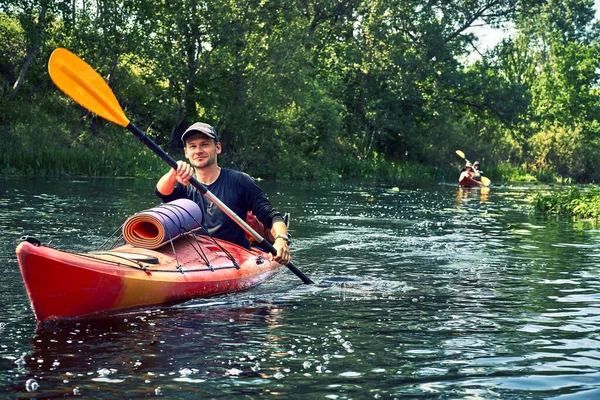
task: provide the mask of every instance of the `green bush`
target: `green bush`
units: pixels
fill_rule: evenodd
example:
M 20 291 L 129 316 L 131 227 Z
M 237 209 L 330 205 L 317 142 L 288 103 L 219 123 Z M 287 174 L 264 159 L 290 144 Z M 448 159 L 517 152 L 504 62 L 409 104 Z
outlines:
M 596 186 L 591 185 L 583 191 L 576 187 L 572 187 L 563 192 L 555 192 L 545 195 L 538 193 L 532 199 L 532 204 L 537 211 L 544 214 L 566 216 L 580 218 L 589 218 L 598 219 L 600 216 L 600 189 Z

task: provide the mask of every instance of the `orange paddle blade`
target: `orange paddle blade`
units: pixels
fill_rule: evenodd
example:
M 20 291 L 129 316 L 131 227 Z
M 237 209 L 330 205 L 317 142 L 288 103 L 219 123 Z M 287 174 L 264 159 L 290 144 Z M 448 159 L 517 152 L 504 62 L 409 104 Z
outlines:
M 76 55 L 64 48 L 57 48 L 52 54 L 50 58 L 48 67 L 50 75 L 56 86 L 75 101 L 85 108 L 101 117 L 124 127 L 128 126 L 129 122 L 111 89 L 102 77 L 88 64 Z

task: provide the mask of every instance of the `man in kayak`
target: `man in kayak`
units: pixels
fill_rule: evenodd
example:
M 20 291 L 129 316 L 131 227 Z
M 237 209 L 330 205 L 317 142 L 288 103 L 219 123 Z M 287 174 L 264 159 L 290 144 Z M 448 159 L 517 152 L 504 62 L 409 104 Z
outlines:
M 184 153 L 189 162 L 177 161 L 177 169 L 172 169 L 159 179 L 154 193 L 166 203 L 181 198 L 188 198 L 199 204 L 203 214 L 202 226 L 211 236 L 228 241 L 249 249 L 250 243 L 241 227 L 189 183 L 190 179 L 195 176 L 212 193 L 225 204 L 243 220 L 246 220 L 247 212 L 251 211 L 266 228 L 270 229 L 275 241 L 273 245 L 277 251 L 274 260 L 286 266 L 290 261 L 289 236 L 286 224 L 280 212 L 275 209 L 254 180 L 246 173 L 218 166 L 217 157 L 222 150 L 218 135 L 213 127 L 205 123 L 197 122 L 190 126 L 183 134 L 181 138 L 184 145 Z
M 481 181 L 481 178 L 483 174 L 483 171 L 481 170 L 480 163 L 477 161 L 476 160 L 473 164 L 473 168 L 472 173 L 473 174 L 472 179 L 479 181 Z
M 471 163 L 467 161 L 465 165 L 465 167 L 462 171 L 458 181 L 461 182 L 465 177 L 470 178 L 474 177 L 473 176 L 473 170 L 472 165 Z

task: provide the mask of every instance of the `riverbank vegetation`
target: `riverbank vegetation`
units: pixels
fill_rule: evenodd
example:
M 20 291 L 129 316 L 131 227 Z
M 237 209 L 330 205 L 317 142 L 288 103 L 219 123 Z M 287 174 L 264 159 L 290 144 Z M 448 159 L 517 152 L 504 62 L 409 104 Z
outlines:
M 554 191 L 548 194 L 537 193 L 532 200 L 532 204 L 537 211 L 543 214 L 566 216 L 578 218 L 600 219 L 600 188 L 594 185 L 591 185 L 583 190 L 576 187 L 571 187 L 565 191 Z
M 350 178 L 393 180 L 456 178 L 462 160 L 455 155 L 456 148 L 482 163 L 487 177 L 496 180 L 592 182 L 600 180 L 600 89 L 600 26 L 594 18 L 593 0 L 484 0 L 423 3 L 409 0 L 346 0 L 257 2 L 128 0 L 72 2 L 9 0 L 0 5 L 0 74 L 3 83 L 0 99 L 0 175 L 161 176 L 166 166 L 122 128 L 102 120 L 73 103 L 52 84 L 47 72 L 47 61 L 54 48 L 67 47 L 92 65 L 109 83 L 132 122 L 175 157 L 181 155 L 180 136 L 188 125 L 202 119 L 218 129 L 223 145 L 222 163 L 263 178 L 332 180 Z M 478 27 L 512 27 L 509 35 L 490 47 L 478 37 Z

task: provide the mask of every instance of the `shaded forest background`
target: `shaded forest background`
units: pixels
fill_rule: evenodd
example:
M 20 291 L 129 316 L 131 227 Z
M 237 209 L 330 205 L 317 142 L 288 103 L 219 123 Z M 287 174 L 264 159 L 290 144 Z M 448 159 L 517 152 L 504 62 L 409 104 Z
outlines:
M 180 154 L 180 135 L 190 123 L 200 120 L 214 125 L 220 134 L 224 150 L 221 163 L 264 178 L 334 180 L 342 177 L 392 180 L 445 175 L 453 181 L 461 161 L 454 152 L 461 148 L 471 160 L 480 160 L 488 176 L 508 179 L 600 181 L 600 24 L 595 19 L 594 0 L 238 0 L 92 0 L 48 1 L 4 0 L 0 6 L 0 75 L 3 79 L 0 100 L 0 175 L 160 176 L 167 168 L 121 127 L 97 118 L 71 101 L 52 84 L 47 71 L 47 61 L 54 48 L 65 47 L 78 54 L 106 78 L 130 120 L 173 155 Z M 485 48 L 477 38 L 477 27 L 510 28 L 510 33 L 493 48 Z

